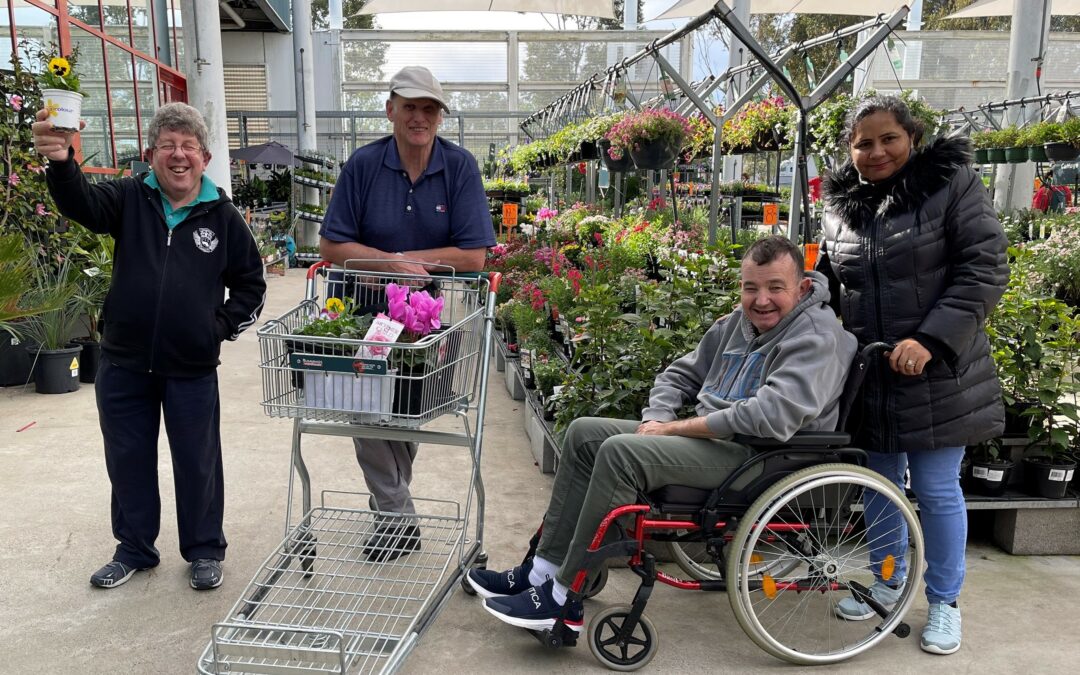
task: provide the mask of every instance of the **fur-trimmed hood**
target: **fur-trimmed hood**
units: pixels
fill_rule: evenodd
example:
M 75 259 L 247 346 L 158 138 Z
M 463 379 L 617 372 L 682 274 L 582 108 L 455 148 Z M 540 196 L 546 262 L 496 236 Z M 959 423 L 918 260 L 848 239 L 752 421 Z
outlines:
M 897 175 L 879 184 L 872 184 L 862 180 L 850 159 L 836 170 L 827 172 L 822 187 L 826 208 L 840 218 L 851 227 L 857 229 L 870 223 L 875 216 L 889 216 L 914 210 L 924 203 L 928 197 L 942 189 L 953 177 L 959 168 L 972 162 L 971 140 L 964 136 L 949 136 L 940 138 L 914 153 Z

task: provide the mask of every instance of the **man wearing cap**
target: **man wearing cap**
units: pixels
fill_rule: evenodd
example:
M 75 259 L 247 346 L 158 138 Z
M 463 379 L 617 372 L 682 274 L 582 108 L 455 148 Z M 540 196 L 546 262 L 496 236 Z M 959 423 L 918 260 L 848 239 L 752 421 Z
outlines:
M 440 83 L 427 68 L 409 65 L 391 77 L 386 113 L 393 126 L 393 134 L 357 149 L 343 167 L 320 231 L 320 252 L 323 258 L 343 267 L 346 260 L 364 259 L 363 267 L 393 274 L 424 274 L 453 267 L 458 272 L 478 272 L 484 267 L 486 248 L 496 245 L 489 209 L 476 159 L 467 150 L 436 136 L 444 111 L 449 111 Z M 356 456 L 379 511 L 409 514 L 415 513 L 409 489 L 417 444 L 413 442 L 355 438 Z M 401 525 L 389 520 L 368 543 L 365 553 L 370 560 L 390 561 L 420 548 L 419 529 L 413 524 Z

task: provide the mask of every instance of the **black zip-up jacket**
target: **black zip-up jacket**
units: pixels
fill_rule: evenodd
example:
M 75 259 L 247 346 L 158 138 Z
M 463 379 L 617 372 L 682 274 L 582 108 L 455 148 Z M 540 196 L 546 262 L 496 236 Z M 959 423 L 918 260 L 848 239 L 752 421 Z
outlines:
M 819 270 L 831 279 L 832 297 L 846 327 L 863 345 L 875 341 L 895 342 L 914 337 L 934 355 L 922 374 L 914 377 L 897 374 L 880 361 L 864 382 L 861 396 L 848 425 L 857 446 L 883 453 L 971 445 L 1001 435 L 1005 418 L 1000 387 L 984 326 L 985 319 L 1001 298 L 1008 281 L 1007 241 L 984 185 L 972 169 L 969 140 L 949 136 L 915 153 L 896 176 L 876 185 L 861 181 L 850 160 L 823 181 L 825 212 Z
M 225 339 L 233 340 L 255 322 L 263 306 L 266 284 L 257 245 L 244 219 L 221 189 L 217 201 L 199 204 L 170 232 L 166 224 L 160 193 L 139 178 L 126 178 L 90 184 L 73 159 L 62 162 L 50 161 L 46 175 L 49 190 L 61 213 L 95 232 L 112 236 L 116 243 L 111 286 L 105 302 L 102 352 L 116 365 L 135 371 L 191 378 L 212 372 L 219 363 L 220 344 Z

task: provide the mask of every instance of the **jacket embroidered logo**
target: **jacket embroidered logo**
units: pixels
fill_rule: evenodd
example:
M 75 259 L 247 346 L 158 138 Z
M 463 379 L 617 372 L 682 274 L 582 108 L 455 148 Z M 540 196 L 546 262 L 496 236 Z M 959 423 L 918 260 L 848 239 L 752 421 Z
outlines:
M 194 233 L 194 240 L 198 249 L 205 253 L 210 253 L 214 251 L 218 244 L 218 239 L 215 233 L 210 228 L 197 228 Z

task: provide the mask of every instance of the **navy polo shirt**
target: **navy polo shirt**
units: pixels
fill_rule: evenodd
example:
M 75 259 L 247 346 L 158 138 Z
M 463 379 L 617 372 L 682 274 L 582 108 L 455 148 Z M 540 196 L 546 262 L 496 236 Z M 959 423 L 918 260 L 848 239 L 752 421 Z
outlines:
M 355 242 L 387 252 L 431 249 L 452 246 L 464 249 L 487 248 L 495 245 L 494 230 L 476 159 L 466 150 L 437 136 L 428 166 L 415 184 L 411 182 L 401 162 L 393 136 L 387 136 L 356 150 L 343 167 L 322 223 L 320 235 L 334 242 Z

